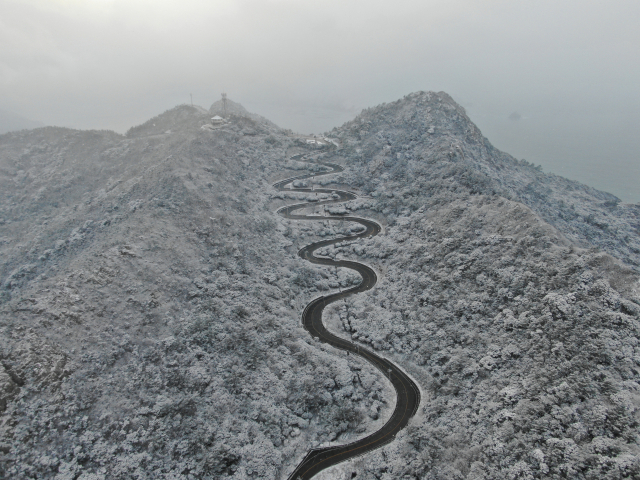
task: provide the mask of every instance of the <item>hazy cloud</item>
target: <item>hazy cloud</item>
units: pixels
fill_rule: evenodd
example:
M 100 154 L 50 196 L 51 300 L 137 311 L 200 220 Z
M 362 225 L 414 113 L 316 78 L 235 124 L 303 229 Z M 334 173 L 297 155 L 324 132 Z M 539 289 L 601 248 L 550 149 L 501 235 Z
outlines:
M 471 117 L 497 146 L 546 166 L 561 165 L 561 157 L 549 158 L 548 151 L 562 150 L 562 133 L 597 138 L 596 147 L 578 153 L 570 140 L 569 166 L 588 154 L 621 158 L 631 165 L 638 164 L 636 132 L 640 125 L 640 63 L 638 59 L 640 2 L 630 1 L 470 0 L 404 1 L 322 0 L 314 2 L 287 0 L 0 0 L 0 107 L 47 123 L 89 128 L 110 128 L 121 131 L 179 103 L 187 103 L 192 92 L 196 103 L 209 106 L 224 88 L 231 98 L 285 126 L 304 132 L 327 130 L 354 115 L 361 108 L 397 98 L 415 90 L 445 90 L 468 109 Z M 507 117 L 516 110 L 523 118 L 513 123 Z

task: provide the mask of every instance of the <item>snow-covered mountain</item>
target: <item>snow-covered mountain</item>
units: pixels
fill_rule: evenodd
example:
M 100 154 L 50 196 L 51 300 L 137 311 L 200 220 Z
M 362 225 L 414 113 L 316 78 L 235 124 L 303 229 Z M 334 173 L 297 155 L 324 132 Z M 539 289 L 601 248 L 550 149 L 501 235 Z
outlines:
M 388 200 L 400 210 L 409 208 L 444 190 L 464 189 L 472 194 L 497 195 L 523 203 L 531 208 L 546 221 L 555 226 L 574 243 L 584 247 L 597 246 L 636 268 L 640 268 L 640 205 L 621 203 L 617 197 L 556 175 L 543 173 L 540 168 L 523 160 L 519 161 L 511 156 L 494 148 L 467 116 L 464 109 L 443 92 L 437 93 L 415 93 L 395 102 L 363 111 L 357 118 L 334 131 L 344 142 L 343 156 L 367 167 L 365 171 L 351 170 L 360 174 L 352 180 L 371 191 L 380 175 L 388 174 L 381 186 L 406 200 Z
M 226 124 L 210 125 L 211 115 L 222 113 L 217 101 L 209 110 L 182 105 L 129 130 L 125 136 L 110 132 L 46 128 L 0 135 L 0 433 L 0 474 L 7 478 L 97 479 L 102 478 L 285 478 L 311 447 L 358 438 L 382 426 L 396 401 L 387 380 L 366 362 L 317 343 L 300 326 L 301 309 L 316 295 L 359 282 L 353 273 L 310 265 L 296 256 L 298 248 L 318 239 L 349 233 L 350 224 L 287 221 L 274 213 L 277 207 L 310 194 L 276 192 L 271 183 L 315 167 L 304 160 L 319 158 L 346 166 L 343 173 L 322 178 L 321 183 L 355 191 L 361 197 L 333 210 L 375 219 L 385 227 L 383 235 L 324 249 L 323 255 L 364 261 L 380 273 L 378 286 L 329 309 L 325 321 L 331 330 L 391 358 L 417 381 L 423 393 L 420 411 L 392 444 L 318 475 L 325 478 L 633 478 L 640 475 L 638 440 L 640 283 L 640 208 L 578 183 L 548 174 L 493 148 L 454 101 L 444 93 L 422 92 L 362 112 L 356 119 L 326 134 L 338 143 L 310 144 L 228 100 Z

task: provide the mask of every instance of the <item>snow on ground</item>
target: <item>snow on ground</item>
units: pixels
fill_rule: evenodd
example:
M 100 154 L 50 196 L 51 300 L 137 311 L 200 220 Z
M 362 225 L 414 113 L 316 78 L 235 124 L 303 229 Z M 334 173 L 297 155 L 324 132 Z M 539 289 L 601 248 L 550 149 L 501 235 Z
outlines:
M 318 253 L 368 263 L 381 275 L 377 287 L 330 309 L 326 319 L 337 333 L 385 354 L 415 378 L 424 393 L 420 411 L 392 444 L 320 474 L 319 478 L 397 479 L 632 478 L 640 476 L 638 444 L 640 284 L 638 280 L 640 211 L 608 194 L 549 174 L 494 149 L 447 94 L 420 93 L 368 110 L 330 134 L 342 147 L 308 145 L 259 117 L 250 117 L 237 107 L 225 125 L 214 131 L 200 130 L 212 115 L 183 105 L 121 134 L 52 128 L 3 135 L 0 146 L 0 473 L 6 478 L 283 478 L 313 446 L 365 436 L 389 415 L 394 399 L 384 378 L 367 364 L 314 342 L 300 326 L 300 312 L 314 296 L 360 281 L 352 272 L 309 265 L 296 256 L 299 248 L 316 240 L 356 232 L 349 221 L 297 222 L 281 219 L 274 211 L 284 204 L 321 197 L 308 193 L 276 193 L 270 183 L 317 167 L 303 161 L 316 157 L 346 165 L 345 172 L 315 180 L 316 185 L 357 191 L 367 197 L 326 209 L 338 215 L 368 216 L 384 225 L 383 234 L 368 240 L 348 240 Z M 325 213 L 314 204 L 306 212 Z

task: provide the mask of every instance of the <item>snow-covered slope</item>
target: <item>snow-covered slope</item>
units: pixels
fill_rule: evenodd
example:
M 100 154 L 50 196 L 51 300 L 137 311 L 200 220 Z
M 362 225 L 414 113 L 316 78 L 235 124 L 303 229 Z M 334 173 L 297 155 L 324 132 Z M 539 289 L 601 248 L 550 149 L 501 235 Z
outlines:
M 393 198 L 378 201 L 379 208 L 401 212 L 417 208 L 434 196 L 446 200 L 446 190 L 453 199 L 459 191 L 473 194 L 498 195 L 524 203 L 561 231 L 569 239 L 577 245 L 599 247 L 636 268 L 640 267 L 640 205 L 621 203 L 615 196 L 553 174 L 545 174 L 533 165 L 516 159 L 494 148 L 467 116 L 464 110 L 445 93 L 421 92 L 409 95 L 400 100 L 363 111 L 357 118 L 331 133 L 343 141 L 344 148 L 341 154 L 353 164 L 351 181 L 356 182 L 366 191 L 374 192 L 383 190 L 393 193 Z
M 378 288 L 353 300 L 331 321 L 346 335 L 385 354 L 411 372 L 427 393 L 419 416 L 398 441 L 366 459 L 353 461 L 327 474 L 346 478 L 356 471 L 359 478 L 634 478 L 640 476 L 640 449 L 638 442 L 640 387 L 640 284 L 638 280 L 638 205 L 622 205 L 613 196 L 541 171 L 494 149 L 447 94 L 421 93 L 363 112 L 357 119 L 332 132 L 345 145 L 343 150 L 325 157 L 343 158 L 347 166 L 341 182 L 360 186 L 371 198 L 354 202 L 346 209 L 387 224 L 386 235 L 324 252 L 334 258 L 355 256 L 384 274 Z
M 328 235 L 349 234 L 350 225 L 304 225 L 279 218 L 274 210 L 292 199 L 314 195 L 276 192 L 271 182 L 311 166 L 290 157 L 301 153 L 342 163 L 346 171 L 321 182 L 358 191 L 363 196 L 334 212 L 356 211 L 385 225 L 385 233 L 369 241 L 347 242 L 323 253 L 368 263 L 381 275 L 376 288 L 328 311 L 328 327 L 386 355 L 412 375 L 424 392 L 421 410 L 395 443 L 324 474 L 326 478 L 470 478 L 634 478 L 640 475 L 638 443 L 639 365 L 638 206 L 619 203 L 613 196 L 541 171 L 494 149 L 446 93 L 420 93 L 368 110 L 332 133 L 342 148 L 311 146 L 271 124 L 241 112 L 230 115 L 226 124 L 203 130 L 212 115 L 190 106 L 177 107 L 121 135 L 110 132 L 46 128 L 0 136 L 0 476 L 11 478 L 97 479 L 102 478 L 284 478 L 311 447 L 354 438 L 379 427 L 395 398 L 384 378 L 366 364 L 315 343 L 300 326 L 300 312 L 314 295 L 359 281 L 345 272 L 310 266 L 295 256 L 299 247 Z
M 268 196 L 271 176 L 287 172 L 286 156 L 292 141 L 247 118 L 235 118 L 218 131 L 201 131 L 209 116 L 183 105 L 130 130 L 126 138 L 111 132 L 86 132 L 49 128 L 3 136 L 0 145 L 0 217 L 2 304 L 0 308 L 0 406 L 3 410 L 0 473 L 4 478 L 168 478 L 277 477 L 284 466 L 295 464 L 298 456 L 318 443 L 376 428 L 368 413 L 373 402 L 384 411 L 384 383 L 374 369 L 354 359 L 347 360 L 317 347 L 299 324 L 299 310 L 330 274 L 298 262 Z M 334 403 L 331 392 L 344 392 L 342 401 Z

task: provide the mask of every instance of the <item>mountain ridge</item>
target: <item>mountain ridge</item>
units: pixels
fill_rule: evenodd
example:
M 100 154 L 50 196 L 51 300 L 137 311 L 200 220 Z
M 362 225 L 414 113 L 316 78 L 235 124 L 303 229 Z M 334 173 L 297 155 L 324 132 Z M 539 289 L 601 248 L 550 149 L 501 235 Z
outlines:
M 471 189 L 483 194 L 498 194 L 524 203 L 558 228 L 574 242 L 582 246 L 595 245 L 638 269 L 640 254 L 640 205 L 623 203 L 613 195 L 557 175 L 544 173 L 528 162 L 518 160 L 492 146 L 468 117 L 463 107 L 457 105 L 449 95 L 421 92 L 405 96 L 402 100 L 365 110 L 351 122 L 335 129 L 332 133 L 342 140 L 350 157 L 367 156 L 373 162 L 389 162 L 390 155 L 411 155 L 427 162 L 444 159 L 450 167 L 464 165 L 473 168 L 473 174 L 460 172 L 462 182 L 466 182 Z M 384 142 L 390 140 L 403 142 L 403 148 L 384 152 Z M 361 154 L 349 150 L 349 142 L 360 141 Z M 418 138 L 428 146 L 428 151 L 417 145 Z M 393 131 L 397 125 L 402 126 L 400 136 Z M 431 115 L 432 110 L 440 115 Z

